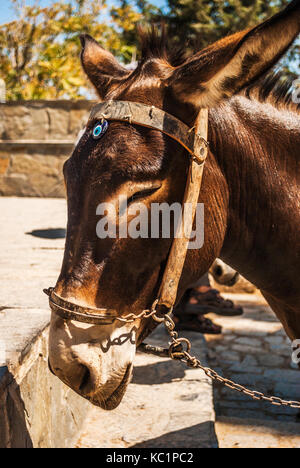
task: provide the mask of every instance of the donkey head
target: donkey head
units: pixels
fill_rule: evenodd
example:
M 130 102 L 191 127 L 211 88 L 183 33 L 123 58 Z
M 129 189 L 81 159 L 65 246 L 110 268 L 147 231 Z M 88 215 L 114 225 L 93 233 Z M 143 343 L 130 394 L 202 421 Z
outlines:
M 149 213 L 152 203 L 182 203 L 189 158 L 181 146 L 158 131 L 118 121 L 110 122 L 104 135 L 98 121 L 90 120 L 84 134 L 64 168 L 68 202 L 68 225 L 64 261 L 55 292 L 70 302 L 84 306 L 116 310 L 120 316 L 130 313 L 137 314 L 150 307 L 156 297 L 172 241 L 172 229 L 169 238 L 157 239 L 113 236 L 100 239 L 96 232 L 99 219 L 97 208 L 100 203 L 109 202 L 111 206 L 117 206 L 120 195 L 127 200 L 122 216 L 126 214 L 129 222 L 133 215 L 130 211 L 132 203 L 142 202 Z M 295 0 L 284 11 L 257 27 L 226 38 L 178 64 L 167 53 L 163 38 L 153 34 L 143 37 L 142 59 L 135 70 L 131 72 L 120 65 L 114 57 L 89 36 L 82 36 L 82 65 L 102 100 L 118 100 L 139 102 L 165 110 L 192 127 L 199 108 L 217 106 L 223 101 L 230 98 L 271 68 L 286 51 L 300 31 L 300 0 Z M 53 372 L 70 387 L 93 403 L 107 409 L 113 409 L 120 403 L 130 379 L 136 347 L 149 332 L 150 320 L 137 320 L 133 323 L 93 326 L 63 320 L 53 313 L 51 322 L 49 362 Z M 201 252 L 189 250 L 181 282 L 179 296 L 208 269 L 221 250 L 226 228 L 226 186 L 213 154 L 210 154 L 200 200 L 205 203 L 205 244 Z M 113 219 L 112 224 L 118 229 L 122 218 Z M 223 203 L 217 203 L 216 192 Z M 149 233 L 151 221 L 149 216 Z

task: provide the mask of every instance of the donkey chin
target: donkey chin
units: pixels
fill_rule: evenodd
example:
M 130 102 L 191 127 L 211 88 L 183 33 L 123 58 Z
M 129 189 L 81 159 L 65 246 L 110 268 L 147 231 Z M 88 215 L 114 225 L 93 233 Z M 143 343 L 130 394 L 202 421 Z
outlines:
M 128 325 L 120 328 L 111 326 L 104 327 L 92 326 L 71 322 L 67 323 L 58 318 L 52 317 L 49 341 L 49 367 L 52 373 L 78 394 L 88 400 L 94 405 L 106 410 L 113 410 L 121 403 L 132 376 L 134 358 L 136 351 L 136 328 Z
M 124 374 L 123 378 L 117 380 L 114 376 L 104 387 L 94 394 L 89 394 L 85 395 L 82 393 L 78 393 L 82 396 L 95 406 L 97 406 L 105 410 L 111 411 L 117 408 L 121 403 L 131 379 L 133 366 L 132 364 L 129 364 Z
M 119 406 L 125 394 L 132 377 L 133 364 L 132 363 L 119 370 L 109 377 L 105 383 L 98 382 L 94 382 L 94 378 L 92 377 L 89 369 L 85 366 L 79 365 L 78 367 L 81 372 L 81 380 L 75 383 L 73 378 L 62 374 L 57 368 L 53 370 L 52 363 L 49 359 L 49 370 L 64 383 L 82 397 L 88 400 L 92 404 L 106 410 L 113 410 Z

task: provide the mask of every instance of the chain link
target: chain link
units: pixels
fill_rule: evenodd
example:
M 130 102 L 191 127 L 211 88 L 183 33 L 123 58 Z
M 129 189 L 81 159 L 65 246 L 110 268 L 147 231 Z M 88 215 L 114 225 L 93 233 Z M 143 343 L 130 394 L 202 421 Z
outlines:
M 169 346 L 168 353 L 169 357 L 173 360 L 184 362 L 189 368 L 199 368 L 212 380 L 231 389 L 250 397 L 255 400 L 264 401 L 276 406 L 283 406 L 298 409 L 300 409 L 300 401 L 288 401 L 275 396 L 271 396 L 269 397 L 260 392 L 253 390 L 251 390 L 243 386 L 221 376 L 217 372 L 210 368 L 203 366 L 198 358 L 190 354 L 192 347 L 191 342 L 185 338 L 179 338 L 177 331 L 175 331 L 175 323 L 169 314 L 159 317 L 158 318 L 156 308 L 158 301 L 155 301 L 151 309 L 149 310 L 145 310 L 138 315 L 130 314 L 124 317 L 118 317 L 117 320 L 124 322 L 132 322 L 138 319 L 146 319 L 150 317 L 159 323 L 163 323 L 167 332 L 171 339 Z
M 158 303 L 158 298 L 153 304 L 151 308 L 143 311 L 140 314 L 136 315 L 132 313 L 126 316 L 122 317 L 115 317 L 115 320 L 125 323 L 131 323 L 137 320 L 142 319 L 152 318 L 157 321 L 160 322 L 164 322 L 164 318 L 163 320 L 156 318 L 157 310 L 156 312 L 156 307 Z
M 169 348 L 169 357 L 174 360 L 180 361 L 186 364 L 188 367 L 201 369 L 209 378 L 231 389 L 244 394 L 255 400 L 264 401 L 268 402 L 276 406 L 283 406 L 293 408 L 300 409 L 300 401 L 287 401 L 275 396 L 271 396 L 269 397 L 260 392 L 249 389 L 230 380 L 220 376 L 217 372 L 212 369 L 203 366 L 198 358 L 190 354 L 191 348 L 191 344 L 189 340 L 185 338 L 178 338 L 178 334 L 175 330 L 175 324 L 170 315 L 165 315 L 164 320 L 164 325 L 168 333 L 171 338 L 171 342 Z
M 284 406 L 292 408 L 300 409 L 300 401 L 287 401 L 275 396 L 269 397 L 260 392 L 249 389 L 230 380 L 220 376 L 216 371 L 202 365 L 199 359 L 191 355 L 190 352 L 192 347 L 190 341 L 185 338 L 179 338 L 177 331 L 175 329 L 175 324 L 170 315 L 172 311 L 171 309 L 169 313 L 159 317 L 156 310 L 159 300 L 157 299 L 153 304 L 151 308 L 143 311 L 140 314 L 136 315 L 132 313 L 122 317 L 114 317 L 114 319 L 123 323 L 131 323 L 137 320 L 152 318 L 155 321 L 159 323 L 164 323 L 165 328 L 171 339 L 168 349 L 158 348 L 146 345 L 146 352 L 158 355 L 168 355 L 171 359 L 185 363 L 188 367 L 201 369 L 209 378 L 231 389 L 244 394 L 255 400 L 265 401 L 277 406 Z M 54 288 L 50 288 L 44 291 L 50 298 Z

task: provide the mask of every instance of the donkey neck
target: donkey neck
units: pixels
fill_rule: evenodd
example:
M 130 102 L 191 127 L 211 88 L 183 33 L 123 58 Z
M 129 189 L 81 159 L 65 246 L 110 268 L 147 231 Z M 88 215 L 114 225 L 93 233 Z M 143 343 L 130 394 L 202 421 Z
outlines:
M 300 143 L 300 115 L 288 109 L 279 110 L 270 104 L 257 102 L 238 95 L 228 103 L 217 109 L 210 112 L 210 128 L 213 152 L 226 179 L 229 192 L 228 224 L 221 257 L 262 290 L 279 298 L 284 298 L 288 295 L 296 304 L 300 299 L 299 285 L 300 251 L 299 227 L 300 223 L 300 197 L 299 193 L 300 165 L 299 153 Z

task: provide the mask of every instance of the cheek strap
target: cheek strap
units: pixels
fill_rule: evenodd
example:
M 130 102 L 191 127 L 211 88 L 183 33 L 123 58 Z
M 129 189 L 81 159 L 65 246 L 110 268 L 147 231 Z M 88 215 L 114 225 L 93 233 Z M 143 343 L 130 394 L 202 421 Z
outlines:
M 96 120 L 101 121 L 102 125 L 107 121 L 124 121 L 141 126 L 158 130 L 179 143 L 191 155 L 189 171 L 183 203 L 181 222 L 177 229 L 171 248 L 158 297 L 154 302 L 151 309 L 142 311 L 139 315 L 130 314 L 124 317 L 120 317 L 115 310 L 86 308 L 69 302 L 62 298 L 51 288 L 44 291 L 49 297 L 50 306 L 55 313 L 65 320 L 75 320 L 81 322 L 98 325 L 110 324 L 117 320 L 126 323 L 151 317 L 157 322 L 164 321 L 163 315 L 172 310 L 177 298 L 178 288 L 186 257 L 199 197 L 202 182 L 204 165 L 208 154 L 208 145 L 207 141 L 208 131 L 208 109 L 201 109 L 194 127 L 190 128 L 175 117 L 155 107 L 127 101 L 110 101 L 98 104 L 91 111 L 90 121 Z M 189 204 L 191 208 L 188 225 L 184 218 L 185 204 Z
M 173 241 L 158 297 L 158 308 L 161 307 L 171 312 L 176 302 L 179 284 L 187 254 L 188 247 L 192 230 L 202 183 L 204 166 L 208 153 L 208 146 L 207 142 L 208 132 L 208 109 L 201 109 L 197 118 L 195 126 L 195 134 L 193 152 L 196 156 L 191 160 L 183 203 L 183 209 L 181 219 L 175 237 Z M 185 204 L 190 204 L 191 208 L 191 220 L 187 227 L 184 218 L 184 208 Z

